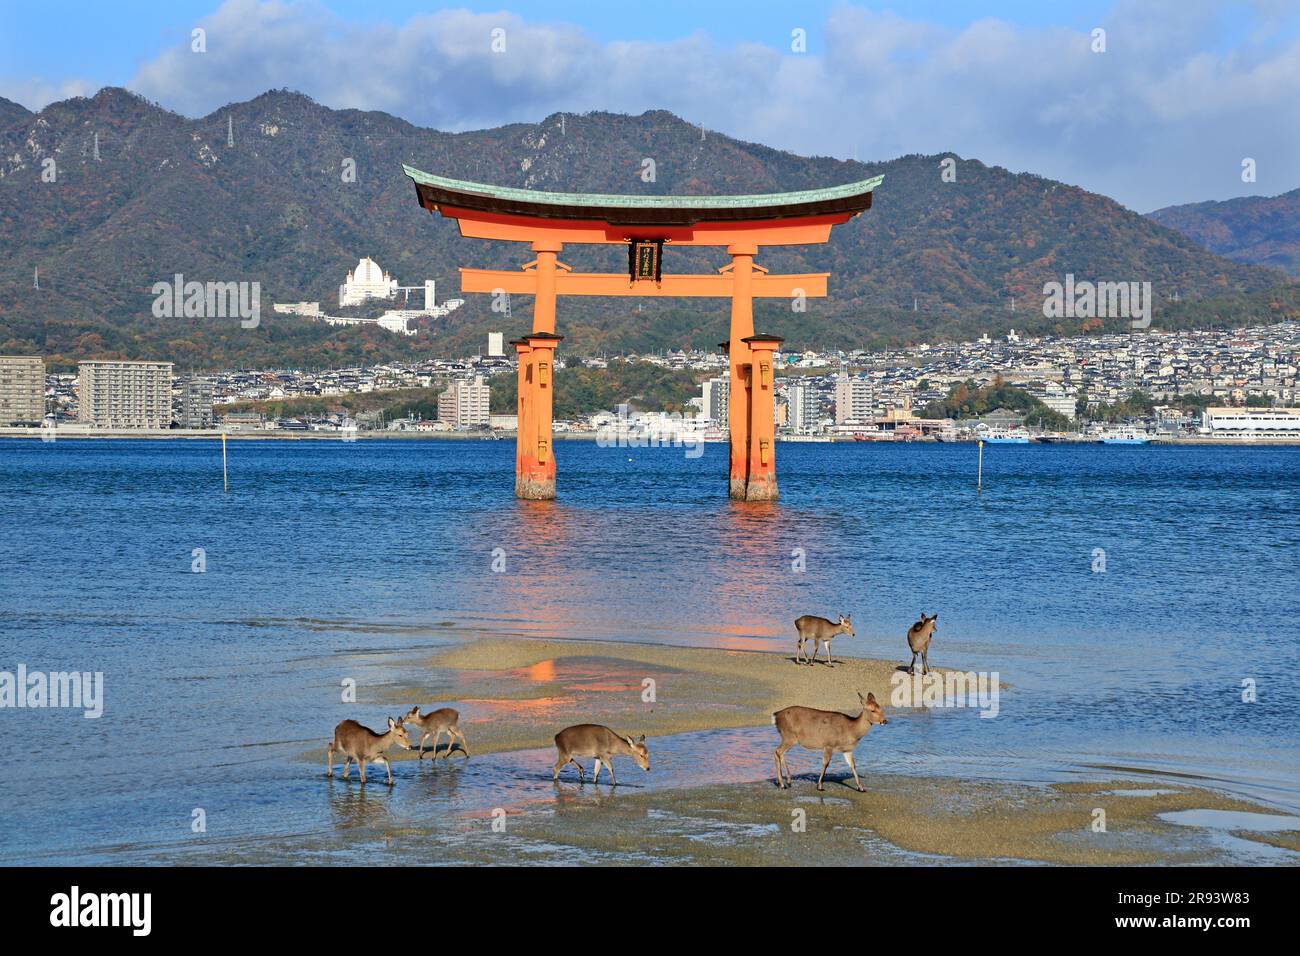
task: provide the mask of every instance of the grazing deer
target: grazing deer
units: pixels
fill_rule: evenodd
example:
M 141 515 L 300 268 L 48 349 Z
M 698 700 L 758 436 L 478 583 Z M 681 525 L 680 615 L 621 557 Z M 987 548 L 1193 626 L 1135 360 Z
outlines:
M 608 767 L 612 785 L 617 784 L 612 759 L 616 755 L 631 756 L 641 768 L 647 772 L 651 769 L 644 734 L 637 738 L 617 734 L 604 725 L 582 724 L 566 728 L 554 737 L 558 755 L 553 771 L 553 779 L 557 781 L 561 769 L 568 763 L 573 763 L 579 772 L 580 780 L 585 781 L 585 771 L 575 757 L 595 757 L 593 783 L 598 782 L 602 762 Z
M 421 716 L 418 704 L 402 717 L 402 724 L 416 726 L 421 732 L 419 747 L 419 759 L 423 758 L 425 741 L 432 735 L 434 760 L 436 760 L 440 735 L 445 731 L 449 738 L 446 756 L 449 760 L 457 739 L 459 739 L 461 748 L 467 758 L 469 756 L 466 739 L 458 727 L 459 715 L 457 710 L 450 708 L 441 708 Z
M 824 760 L 817 784 L 818 791 L 824 790 L 823 777 L 834 753 L 842 752 L 852 772 L 858 791 L 865 792 L 857 773 L 853 753 L 858 741 L 868 733 L 872 724 L 887 724 L 884 713 L 871 692 L 865 698 L 858 692 L 863 711 L 855 718 L 842 713 L 800 706 L 791 706 L 773 714 L 773 722 L 781 735 L 781 741 L 775 752 L 775 757 L 779 786 L 784 789 L 792 779 L 785 760 L 785 753 L 797 744 L 809 750 L 823 750 Z
M 831 657 L 831 640 L 840 633 L 846 633 L 850 636 L 856 636 L 848 615 L 840 615 L 838 623 L 812 615 L 804 615 L 795 620 L 795 625 L 798 635 L 795 663 L 801 663 L 800 657 L 806 657 L 806 644 L 810 641 L 814 643 L 813 656 L 806 661 L 810 667 L 817 658 L 817 654 L 824 643 L 827 651 L 827 664 L 833 664 Z
M 920 621 L 912 624 L 907 633 L 907 641 L 912 653 L 912 659 L 908 669 L 909 674 L 914 673 L 914 669 L 917 655 L 921 655 L 924 675 L 929 673 L 928 660 L 928 648 L 936 628 L 937 612 L 929 618 L 922 612 Z
M 344 754 L 345 760 L 342 777 L 347 780 L 351 763 L 354 759 L 359 766 L 361 783 L 366 783 L 366 762 L 383 762 L 387 772 L 387 782 L 390 787 L 394 783 L 389 762 L 384 752 L 397 743 L 409 750 L 411 745 L 403 725 L 389 717 L 387 721 L 387 733 L 379 734 L 353 720 L 344 720 L 337 725 L 334 735 L 327 748 L 327 776 L 332 777 L 334 753 L 336 749 Z

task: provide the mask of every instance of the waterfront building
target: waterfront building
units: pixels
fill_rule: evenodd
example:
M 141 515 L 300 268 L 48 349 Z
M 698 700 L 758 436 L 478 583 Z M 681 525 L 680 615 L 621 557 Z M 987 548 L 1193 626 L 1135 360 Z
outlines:
M 815 390 L 807 383 L 790 384 L 786 389 L 787 403 L 787 426 L 797 434 L 810 434 L 817 428 L 820 414 L 818 396 Z
M 708 380 L 702 384 L 702 401 L 701 408 L 703 418 L 711 421 L 720 426 L 724 425 L 728 422 L 729 410 L 729 377 L 723 376 Z
M 45 415 L 45 393 L 44 362 L 40 356 L 0 356 L 0 426 L 21 425 L 41 425 Z
M 187 429 L 209 429 L 213 427 L 213 398 L 214 392 L 211 380 L 198 376 L 188 376 L 180 383 L 180 399 L 177 420 L 180 426 Z
M 1300 408 L 1260 408 L 1210 407 L 1203 412 L 1203 432 L 1213 437 L 1224 437 L 1250 439 L 1300 439 Z
M 1040 400 L 1051 410 L 1060 414 L 1071 420 L 1076 417 L 1077 407 L 1077 400 L 1075 395 L 1066 393 L 1049 393 L 1039 396 Z
M 865 422 L 873 416 L 874 400 L 874 392 L 871 381 L 864 378 L 851 378 L 846 375 L 839 375 L 835 383 L 835 424 L 842 424 L 848 421 Z
M 81 362 L 78 385 L 80 422 L 101 428 L 140 428 L 169 429 L 172 419 L 172 362 L 99 360 Z
M 438 398 L 438 420 L 454 428 L 481 428 L 489 425 L 490 415 L 490 388 L 481 375 L 470 379 L 455 379 Z

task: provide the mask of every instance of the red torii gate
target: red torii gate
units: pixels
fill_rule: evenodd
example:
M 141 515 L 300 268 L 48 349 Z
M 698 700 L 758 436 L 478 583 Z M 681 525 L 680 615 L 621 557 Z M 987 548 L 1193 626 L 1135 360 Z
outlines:
M 783 340 L 779 336 L 754 334 L 752 298 L 825 297 L 828 274 L 772 275 L 753 261 L 762 246 L 825 243 L 833 227 L 871 208 L 872 192 L 884 177 L 829 188 L 787 193 L 734 196 L 635 196 L 555 193 L 486 185 L 432 175 L 404 165 L 423 208 L 457 220 L 462 236 L 529 243 L 536 257 L 516 271 L 460 268 L 462 292 L 533 294 L 535 301 L 532 333 L 512 342 L 518 353 L 518 421 L 516 459 L 516 496 L 530 500 L 556 497 L 552 424 L 553 354 L 562 338 L 555 329 L 557 295 L 618 296 L 730 297 L 730 336 L 724 345 L 729 357 L 730 497 L 746 501 L 776 499 L 773 354 Z M 577 274 L 557 259 L 565 243 L 626 244 L 630 266 L 626 274 Z M 663 245 L 726 247 L 732 261 L 715 275 L 662 274 Z

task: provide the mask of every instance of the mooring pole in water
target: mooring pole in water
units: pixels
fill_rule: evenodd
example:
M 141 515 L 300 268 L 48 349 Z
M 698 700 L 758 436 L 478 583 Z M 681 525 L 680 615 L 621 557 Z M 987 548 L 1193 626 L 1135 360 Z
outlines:
M 978 444 L 978 460 L 977 483 L 977 494 L 982 494 L 982 456 L 984 441 L 979 439 Z
M 223 431 L 221 435 L 222 443 L 223 471 L 223 491 L 228 493 L 227 447 L 226 449 L 226 433 Z

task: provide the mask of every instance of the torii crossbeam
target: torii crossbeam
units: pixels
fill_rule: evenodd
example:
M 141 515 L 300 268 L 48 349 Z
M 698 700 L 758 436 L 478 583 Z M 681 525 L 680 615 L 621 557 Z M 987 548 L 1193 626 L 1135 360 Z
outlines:
M 552 425 L 553 353 L 562 337 L 554 331 L 558 295 L 621 296 L 726 297 L 731 298 L 730 336 L 724 346 L 729 356 L 730 496 L 745 501 L 775 500 L 776 495 L 773 355 L 783 339 L 754 333 L 752 299 L 826 296 L 828 274 L 772 275 L 753 261 L 762 246 L 826 243 L 832 228 L 865 211 L 883 177 L 822 189 L 786 193 L 733 196 L 635 196 L 555 193 L 492 186 L 435 176 L 404 165 L 422 207 L 457 220 L 462 236 L 529 243 L 535 258 L 516 271 L 460 268 L 462 292 L 527 294 L 535 297 L 533 333 L 513 342 L 518 354 L 519 407 L 516 456 L 516 496 L 528 499 L 548 499 L 556 496 Z M 626 244 L 630 263 L 627 274 L 574 273 L 557 258 L 565 244 Z M 715 275 L 662 274 L 663 246 L 724 246 L 733 260 Z

